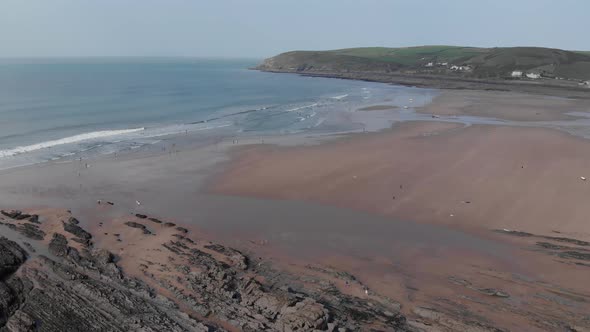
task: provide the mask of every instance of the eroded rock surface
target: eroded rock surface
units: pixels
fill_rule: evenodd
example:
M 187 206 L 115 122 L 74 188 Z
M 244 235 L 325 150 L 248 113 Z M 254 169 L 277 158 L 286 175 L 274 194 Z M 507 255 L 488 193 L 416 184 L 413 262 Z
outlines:
M 261 265 L 252 266 L 248 257 L 240 251 L 217 244 L 203 245 L 187 237 L 184 229 L 177 230 L 160 249 L 168 258 L 168 262 L 148 262 L 142 265 L 144 277 L 139 279 L 125 274 L 117 263 L 120 258 L 104 248 L 99 248 L 89 241 L 93 237 L 74 217 L 60 223 L 63 230 L 47 234 L 50 238 L 45 253 L 33 253 L 31 244 L 24 247 L 6 238 L 0 238 L 0 332 L 11 331 L 224 331 L 228 328 L 246 331 L 361 331 L 370 329 L 388 331 L 413 331 L 399 311 L 399 305 L 388 306 L 376 301 L 357 298 L 340 293 L 336 287 L 311 290 L 300 287 L 296 289 L 286 286 L 293 281 L 288 275 Z M 146 232 L 146 225 L 128 221 L 125 225 Z M 274 281 L 270 283 L 261 282 L 267 278 Z M 170 229 L 163 223 L 157 227 Z

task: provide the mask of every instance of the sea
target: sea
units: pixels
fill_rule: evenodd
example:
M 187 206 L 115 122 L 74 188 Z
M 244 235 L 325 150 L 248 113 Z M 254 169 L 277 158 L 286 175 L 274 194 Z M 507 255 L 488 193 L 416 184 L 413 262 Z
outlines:
M 250 135 L 279 135 L 306 132 L 317 132 L 367 130 L 367 124 L 360 123 L 354 115 L 359 108 L 386 103 L 404 109 L 424 105 L 437 94 L 434 90 L 349 80 L 307 77 L 291 74 L 266 73 L 250 69 L 262 60 L 252 59 L 138 58 L 62 58 L 36 59 L 0 59 L 0 169 L 8 168 L 53 160 L 98 154 L 109 154 L 155 144 L 172 135 L 206 132 L 229 136 Z M 392 125 L 389 120 L 378 118 L 372 122 L 381 122 L 382 126 L 369 126 L 372 131 Z

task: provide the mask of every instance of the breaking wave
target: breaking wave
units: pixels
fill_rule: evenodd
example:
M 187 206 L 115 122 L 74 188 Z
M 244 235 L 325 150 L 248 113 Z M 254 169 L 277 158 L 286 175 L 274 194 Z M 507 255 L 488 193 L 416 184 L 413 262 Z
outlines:
M 49 148 L 56 146 L 75 143 L 94 139 L 103 138 L 128 134 L 140 132 L 145 130 L 145 128 L 140 128 L 117 130 L 110 130 L 90 132 L 63 138 L 39 143 L 26 146 L 21 146 L 10 149 L 0 150 L 0 158 L 13 156 L 38 150 Z

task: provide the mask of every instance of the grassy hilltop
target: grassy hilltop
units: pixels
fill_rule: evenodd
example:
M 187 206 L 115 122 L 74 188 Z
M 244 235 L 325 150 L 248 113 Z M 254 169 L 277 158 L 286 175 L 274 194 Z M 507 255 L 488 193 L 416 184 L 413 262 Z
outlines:
M 536 73 L 548 78 L 561 78 L 575 80 L 590 80 L 590 52 L 533 47 L 518 47 L 484 48 L 452 46 L 421 46 L 417 47 L 397 48 L 376 47 L 343 49 L 327 51 L 296 51 L 284 53 L 266 60 L 257 68 L 262 70 L 311 73 L 318 72 L 364 72 L 443 75 L 478 78 L 503 78 L 510 77 L 513 71 L 521 71 L 525 73 Z

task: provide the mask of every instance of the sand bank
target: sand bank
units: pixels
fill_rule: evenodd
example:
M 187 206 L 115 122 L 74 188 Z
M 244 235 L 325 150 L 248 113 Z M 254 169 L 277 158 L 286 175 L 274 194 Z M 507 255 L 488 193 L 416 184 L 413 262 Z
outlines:
M 453 90 L 442 90 L 441 94 L 435 98 L 434 102 L 418 110 L 418 112 L 443 116 L 472 116 L 492 118 L 514 121 L 544 121 L 571 120 L 577 118 L 567 113 L 580 112 L 590 112 L 590 99 L 579 99 L 555 97 L 539 95 L 531 95 L 514 92 L 463 90 L 459 91 Z
M 502 228 L 529 230 L 536 233 L 549 233 L 556 230 L 584 237 L 590 236 L 590 226 L 587 222 L 590 206 L 584 202 L 590 193 L 590 184 L 579 177 L 590 177 L 590 144 L 586 141 L 552 130 L 487 126 L 472 126 L 464 128 L 454 124 L 428 123 L 405 123 L 386 133 L 359 135 L 337 142 L 311 147 L 278 148 L 266 147 L 247 148 L 236 153 L 236 160 L 211 188 L 215 193 L 310 201 L 367 211 L 407 220 L 487 229 Z

